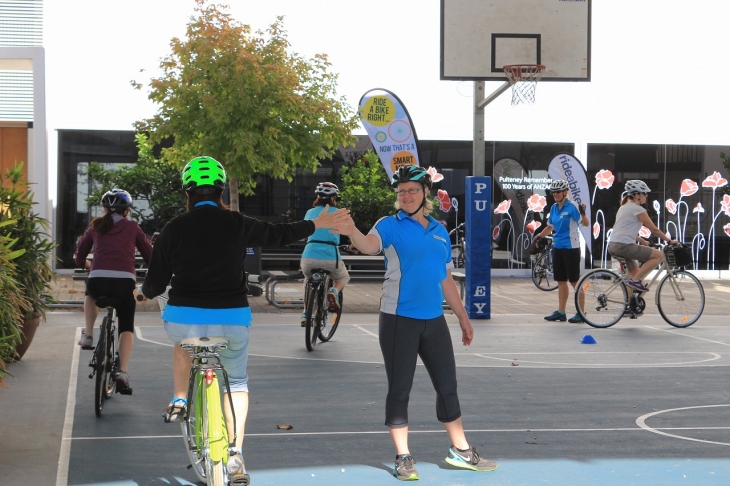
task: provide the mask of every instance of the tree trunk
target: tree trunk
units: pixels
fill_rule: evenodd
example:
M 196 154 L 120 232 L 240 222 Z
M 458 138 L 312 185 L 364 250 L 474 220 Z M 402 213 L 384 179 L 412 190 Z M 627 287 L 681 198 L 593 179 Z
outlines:
M 230 178 L 229 181 L 229 195 L 230 201 L 231 211 L 240 212 L 239 199 L 239 183 L 237 178 Z

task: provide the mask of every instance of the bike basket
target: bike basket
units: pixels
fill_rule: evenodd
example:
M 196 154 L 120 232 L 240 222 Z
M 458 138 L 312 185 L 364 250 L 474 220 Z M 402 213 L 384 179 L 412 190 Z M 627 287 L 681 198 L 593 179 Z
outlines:
M 688 247 L 683 245 L 675 248 L 669 245 L 667 245 L 664 250 L 668 264 L 673 267 L 685 267 L 693 265 L 693 256 L 691 251 Z

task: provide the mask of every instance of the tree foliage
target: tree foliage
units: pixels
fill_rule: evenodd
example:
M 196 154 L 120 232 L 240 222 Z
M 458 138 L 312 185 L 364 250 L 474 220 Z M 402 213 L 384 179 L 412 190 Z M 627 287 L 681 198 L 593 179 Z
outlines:
M 385 171 L 377 155 L 373 151 L 369 151 L 352 164 L 343 167 L 342 172 L 343 188 L 340 192 L 338 206 L 349 209 L 357 227 L 360 231 L 366 234 L 380 217 L 395 213 L 394 204 L 396 198 Z
M 196 14 L 188 25 L 185 39 L 174 38 L 171 42 L 171 53 L 161 61 L 162 76 L 151 80 L 149 98 L 160 107 L 152 118 L 137 122 L 137 128 L 148 131 L 155 142 L 174 136 L 174 145 L 163 151 L 163 159 L 180 166 L 195 156 L 206 155 L 216 158 L 223 164 L 230 178 L 238 179 L 241 193 L 253 194 L 256 174 L 268 173 L 271 177 L 292 180 L 299 166 L 306 171 L 315 171 L 319 160 L 329 157 L 339 146 L 353 143 L 351 132 L 357 125 L 357 117 L 343 98 L 335 98 L 337 75 L 329 71 L 331 64 L 323 53 L 309 60 L 290 50 L 281 16 L 264 32 L 252 33 L 250 26 L 239 23 L 227 13 L 228 7 L 196 0 Z M 142 88 L 139 83 L 131 82 L 137 89 Z
M 95 162 L 90 163 L 88 169 L 88 177 L 95 183 L 96 188 L 86 201 L 98 205 L 104 193 L 113 188 L 120 188 L 129 192 L 134 199 L 146 201 L 150 211 L 140 211 L 140 207 L 132 207 L 132 218 L 139 222 L 145 232 L 149 234 L 159 230 L 187 203 L 182 187 L 179 169 L 155 157 L 151 141 L 143 134 L 136 134 L 135 139 L 138 150 L 138 156 L 137 163 L 130 167 L 124 167 L 114 170 L 107 169 L 102 164 Z

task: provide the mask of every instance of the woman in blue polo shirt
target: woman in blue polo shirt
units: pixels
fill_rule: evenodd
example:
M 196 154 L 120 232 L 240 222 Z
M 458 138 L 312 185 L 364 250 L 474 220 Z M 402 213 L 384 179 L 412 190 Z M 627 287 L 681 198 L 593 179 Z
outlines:
M 398 168 L 391 181 L 397 195 L 397 215 L 381 218 L 367 235 L 363 235 L 351 221 L 347 228 L 338 227 L 340 233 L 350 237 L 354 246 L 367 255 L 384 252 L 386 267 L 379 321 L 379 338 L 388 380 L 385 421 L 396 449 L 394 476 L 401 480 L 419 479 L 408 445 L 408 402 L 419 355 L 428 372 L 437 394 L 437 417 L 444 425 L 451 441 L 446 461 L 455 466 L 478 471 L 493 471 L 498 464 L 482 458 L 465 438 L 457 392 L 456 369 L 452 341 L 442 308 L 444 298 L 458 318 L 462 333 L 462 343 L 467 347 L 473 340 L 473 330 L 451 275 L 452 263 L 450 240 L 445 228 L 429 214 L 434 207 L 427 197 L 432 184 L 430 174 L 421 167 L 409 165 Z

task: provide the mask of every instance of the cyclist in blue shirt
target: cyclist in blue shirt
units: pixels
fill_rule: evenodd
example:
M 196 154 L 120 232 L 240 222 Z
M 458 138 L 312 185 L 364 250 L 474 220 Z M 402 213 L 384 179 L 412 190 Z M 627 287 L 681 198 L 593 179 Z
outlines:
M 570 292 L 568 281 L 575 288 L 580 277 L 580 260 L 581 256 L 579 224 L 587 227 L 590 223 L 585 213 L 585 204 L 577 204 L 568 198 L 569 188 L 568 182 L 564 180 L 552 180 L 549 190 L 555 201 L 550 210 L 548 221 L 546 226 L 535 238 L 541 238 L 552 232 L 553 236 L 553 270 L 555 280 L 558 284 L 559 308 L 551 314 L 543 318 L 548 321 L 568 321 L 572 323 L 584 322 L 579 313 L 567 320 L 566 309 L 567 302 Z
M 426 169 L 412 165 L 399 167 L 390 184 L 397 190 L 396 215 L 381 218 L 366 236 L 357 229 L 351 219 L 347 227 L 338 227 L 339 232 L 350 237 L 354 246 L 366 254 L 384 253 L 386 266 L 379 320 L 379 339 L 388 381 L 385 422 L 396 449 L 394 476 L 401 480 L 414 480 L 419 478 L 408 444 L 408 404 L 418 356 L 426 367 L 437 395 L 437 419 L 443 423 L 451 441 L 446 461 L 455 466 L 476 471 L 494 471 L 498 464 L 482 458 L 465 437 L 457 391 L 456 368 L 451 336 L 443 314 L 442 301 L 446 301 L 458 319 L 462 334 L 462 343 L 467 347 L 473 340 L 473 330 L 450 271 L 453 267 L 450 240 L 446 229 L 430 215 L 434 205 L 426 198 L 433 184 Z
M 312 275 L 314 269 L 323 269 L 329 271 L 335 285 L 328 290 L 327 297 L 330 311 L 339 311 L 340 303 L 339 295 L 350 280 L 349 273 L 342 262 L 339 249 L 340 239 L 339 234 L 330 233 L 328 229 L 317 229 L 309 238 L 302 255 L 300 265 L 305 278 L 304 284 L 305 290 L 309 279 Z M 316 219 L 323 211 L 325 207 L 329 206 L 329 212 L 335 212 L 339 190 L 335 184 L 330 182 L 321 182 L 315 189 L 316 198 L 312 209 L 308 210 L 304 218 L 306 220 Z M 301 315 L 301 325 L 306 326 L 307 308 Z

